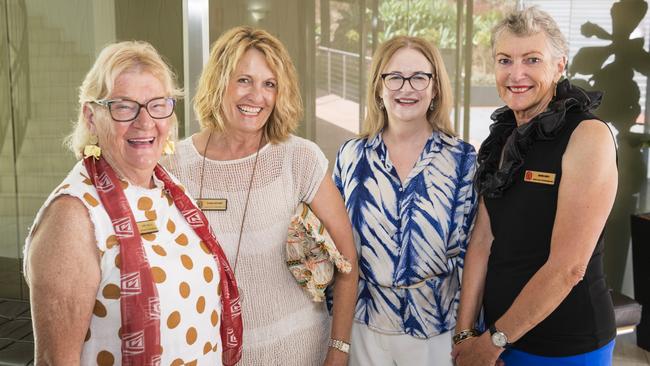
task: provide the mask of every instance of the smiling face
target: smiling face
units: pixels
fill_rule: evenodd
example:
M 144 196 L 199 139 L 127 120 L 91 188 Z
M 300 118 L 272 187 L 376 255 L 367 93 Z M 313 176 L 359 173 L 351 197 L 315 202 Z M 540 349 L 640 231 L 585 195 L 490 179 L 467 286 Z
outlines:
M 153 119 L 143 107 L 135 120 L 128 122 L 116 122 L 112 120 L 107 107 L 100 106 L 95 104 L 92 111 L 86 106 L 86 119 L 90 122 L 90 131 L 98 136 L 98 144 L 102 150 L 102 154 L 114 168 L 132 182 L 140 185 L 149 184 L 154 168 L 161 157 L 164 145 L 169 135 L 172 122 L 170 117 L 162 119 Z M 127 71 L 120 74 L 115 81 L 112 92 L 106 99 L 114 99 L 125 98 L 144 104 L 152 99 L 169 96 L 161 81 L 150 73 L 137 71 Z
M 393 91 L 388 89 L 383 81 L 381 88 L 381 98 L 388 116 L 389 125 L 392 123 L 403 123 L 418 122 L 428 124 L 426 117 L 429 106 L 434 96 L 433 86 L 434 84 L 433 80 L 429 80 L 429 85 L 423 90 L 419 91 L 412 88 L 407 80 L 400 90 Z M 405 47 L 396 51 L 391 58 L 382 72 L 382 74 L 391 74 L 400 75 L 404 77 L 410 77 L 418 73 L 433 73 L 432 66 L 425 56 L 417 50 Z M 415 77 L 429 77 L 421 74 Z M 392 76 L 387 76 L 385 80 L 386 82 Z M 437 76 L 433 75 L 433 79 Z
M 500 97 L 515 114 L 516 120 L 520 123 L 528 122 L 532 118 L 546 109 L 553 96 L 555 85 L 564 70 L 565 64 L 564 58 L 553 57 L 545 34 L 541 32 L 531 36 L 521 37 L 515 35 L 508 31 L 504 31 L 497 39 L 495 45 L 495 74 L 497 89 Z
M 235 133 L 256 136 L 262 133 L 262 129 L 268 120 L 274 108 L 277 95 L 277 81 L 275 76 L 266 61 L 264 54 L 257 49 L 251 48 L 245 52 L 238 64 L 228 84 L 224 98 L 224 111 L 227 119 L 226 124 L 229 133 Z

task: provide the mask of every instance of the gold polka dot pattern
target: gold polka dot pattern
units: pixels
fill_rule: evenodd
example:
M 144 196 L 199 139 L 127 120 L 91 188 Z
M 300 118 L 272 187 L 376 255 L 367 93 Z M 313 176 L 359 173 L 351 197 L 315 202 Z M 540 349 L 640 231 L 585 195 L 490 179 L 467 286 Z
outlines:
M 203 271 L 203 275 L 206 282 L 209 283 L 212 281 L 213 277 L 213 272 L 211 268 L 206 266 Z
M 195 343 L 197 338 L 197 332 L 195 328 L 193 327 L 191 327 L 187 330 L 186 335 L 186 341 L 188 345 L 191 345 Z
M 144 240 L 151 241 L 155 241 L 156 239 L 156 235 L 154 233 L 150 233 L 148 234 L 142 234 L 141 236 Z
M 152 248 L 153 251 L 157 254 L 161 256 L 166 256 L 167 254 L 167 253 L 163 247 L 159 245 L 153 245 Z
M 200 296 L 197 301 L 196 305 L 196 309 L 198 313 L 203 313 L 205 309 L 205 298 L 202 296 Z
M 168 328 L 173 329 L 177 327 L 180 323 L 181 319 L 181 314 L 177 311 L 175 311 L 171 313 L 167 319 L 167 324 Z
M 215 328 L 217 325 L 219 320 L 219 316 L 217 311 L 215 310 L 213 310 L 211 314 L 211 323 Z
M 107 313 L 106 307 L 98 300 L 96 300 L 94 306 L 93 310 L 93 314 L 98 317 L 102 318 L 106 317 Z
M 108 284 L 102 289 L 102 294 L 105 298 L 110 299 L 119 299 L 120 297 L 120 287 L 114 284 Z
M 165 272 L 162 268 L 158 267 L 152 267 L 151 270 L 154 282 L 157 283 L 161 283 L 165 281 L 167 277 Z
M 113 248 L 114 246 L 119 244 L 119 243 L 116 236 L 114 235 L 110 235 L 106 240 L 106 248 L 109 249 Z
M 184 234 L 180 234 L 175 240 L 177 244 L 184 246 L 188 245 L 188 239 L 186 235 Z
M 181 283 L 179 286 L 179 292 L 182 298 L 188 298 L 190 294 L 190 289 L 189 285 L 185 282 L 181 282 Z
M 84 199 L 90 206 L 95 207 L 99 205 L 99 203 L 97 199 L 93 197 L 90 193 L 85 193 L 83 196 Z
M 153 206 L 153 202 L 151 198 L 144 196 L 146 197 L 142 197 L 138 200 L 137 207 L 138 209 L 142 211 L 150 210 Z
M 145 212 L 145 217 L 150 220 L 155 220 L 157 219 L 157 215 L 155 210 L 150 210 Z
M 212 350 L 212 345 L 210 341 L 206 342 L 203 348 L 203 353 L 204 355 L 208 353 Z
M 190 257 L 184 254 L 182 255 L 181 256 L 181 262 L 183 266 L 184 267 L 189 270 L 191 270 L 193 267 L 193 262 Z
M 112 353 L 111 353 L 107 351 L 100 351 L 97 356 L 97 364 L 100 366 L 110 366 L 114 365 L 115 359 Z

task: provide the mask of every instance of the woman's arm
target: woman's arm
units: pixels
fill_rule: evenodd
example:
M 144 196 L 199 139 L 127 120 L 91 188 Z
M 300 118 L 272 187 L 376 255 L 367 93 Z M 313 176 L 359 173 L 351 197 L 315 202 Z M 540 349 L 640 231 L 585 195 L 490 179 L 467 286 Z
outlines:
M 27 261 L 27 279 L 30 289 L 30 298 L 35 340 L 35 365 L 79 365 L 83 343 L 90 323 L 100 279 L 99 253 L 95 241 L 92 224 L 86 208 L 78 199 L 70 196 L 61 196 L 53 201 L 44 213 L 39 225 L 34 232 L 25 260 Z
M 615 145 L 608 127 L 600 121 L 588 120 L 581 123 L 574 131 L 564 154 L 562 164 L 562 177 L 559 189 L 556 216 L 553 228 L 549 258 L 527 283 L 508 310 L 495 324 L 496 328 L 505 333 L 511 343 L 516 341 L 538 324 L 557 308 L 577 283 L 582 279 L 613 204 L 617 186 L 617 175 Z M 491 344 L 488 331 L 475 342 L 478 346 L 474 351 L 477 357 L 482 353 L 483 360 L 496 359 L 502 350 Z
M 358 274 L 358 263 L 356 249 L 354 244 L 351 225 L 341 196 L 329 175 L 325 176 L 315 196 L 310 205 L 316 215 L 325 226 L 339 251 L 350 261 L 352 269 L 349 273 L 345 274 L 337 271 L 334 292 L 333 319 L 331 333 L 331 338 L 342 341 L 349 342 L 357 296 Z M 347 355 L 330 347 L 325 364 L 347 364 Z
M 464 262 L 463 275 L 461 285 L 461 291 L 456 328 L 456 332 L 467 329 L 472 329 L 475 323 L 481 307 L 487 270 L 487 265 L 493 239 L 493 235 L 491 229 L 489 216 L 482 197 L 479 202 L 477 218 L 471 236 Z M 452 353 L 453 359 L 461 352 L 470 351 L 471 345 L 474 340 L 470 338 L 459 344 L 454 346 Z

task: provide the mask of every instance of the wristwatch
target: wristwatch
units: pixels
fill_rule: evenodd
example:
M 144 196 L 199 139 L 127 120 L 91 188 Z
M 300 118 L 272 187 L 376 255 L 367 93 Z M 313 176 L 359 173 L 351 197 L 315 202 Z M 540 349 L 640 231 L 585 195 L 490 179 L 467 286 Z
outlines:
M 330 338 L 328 342 L 328 346 L 336 349 L 347 354 L 348 353 L 349 353 L 350 344 L 346 342 L 339 340 Z
M 496 329 L 495 325 L 494 324 L 489 327 L 489 329 L 492 343 L 496 346 L 502 348 L 506 348 L 510 346 L 511 345 L 508 341 L 506 334 Z

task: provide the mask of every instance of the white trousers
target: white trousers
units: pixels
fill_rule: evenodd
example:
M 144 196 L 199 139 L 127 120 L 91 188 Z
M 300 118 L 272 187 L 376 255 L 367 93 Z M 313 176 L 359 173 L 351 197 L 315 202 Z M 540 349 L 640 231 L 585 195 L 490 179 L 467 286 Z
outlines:
M 351 344 L 349 364 L 351 366 L 453 366 L 450 354 L 452 343 L 450 331 L 428 339 L 420 339 L 407 335 L 401 334 L 397 335 L 381 333 L 370 329 L 364 324 L 354 322 L 352 328 Z

